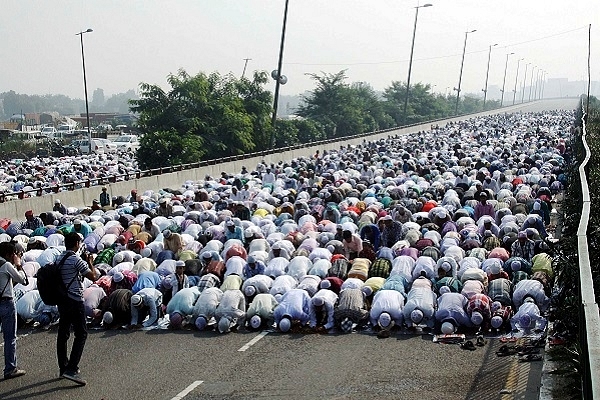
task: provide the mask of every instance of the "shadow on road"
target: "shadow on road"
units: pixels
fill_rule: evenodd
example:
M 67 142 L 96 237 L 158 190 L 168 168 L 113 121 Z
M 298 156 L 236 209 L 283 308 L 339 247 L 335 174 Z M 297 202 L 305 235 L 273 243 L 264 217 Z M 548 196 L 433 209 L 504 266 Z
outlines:
M 76 389 L 80 388 L 80 386 L 73 385 L 65 386 L 56 386 L 57 382 L 64 381 L 60 378 L 54 378 L 24 386 L 6 392 L 2 394 L 2 400 L 9 400 L 28 399 L 37 398 L 45 398 L 49 394 L 56 393 L 60 391 Z M 36 392 L 31 393 L 32 388 Z

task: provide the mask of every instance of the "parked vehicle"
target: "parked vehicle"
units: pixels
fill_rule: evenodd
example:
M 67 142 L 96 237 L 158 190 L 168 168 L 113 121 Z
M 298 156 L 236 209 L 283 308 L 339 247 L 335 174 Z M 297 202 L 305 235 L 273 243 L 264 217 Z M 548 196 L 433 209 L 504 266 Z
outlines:
M 111 141 L 107 139 L 98 138 L 100 139 L 98 139 L 95 140 L 99 140 L 103 145 L 105 154 L 106 153 L 115 153 L 118 151 L 117 146 L 116 144 Z
M 80 139 L 72 142 L 73 145 L 78 149 L 81 154 L 90 154 L 90 145 L 88 139 Z M 104 145 L 102 143 L 99 139 L 92 139 L 92 144 L 91 153 L 96 154 L 103 154 L 105 153 L 104 149 Z
M 53 139 L 49 139 L 43 146 L 39 147 L 36 151 L 36 156 L 41 158 L 53 156 L 54 157 L 75 156 L 79 154 L 79 149 L 70 145 L 63 145 L 58 141 Z
M 44 126 L 40 132 L 40 136 L 49 138 L 53 138 L 56 137 L 57 132 L 58 132 L 56 128 L 46 126 L 45 128 Z
M 68 136 L 72 136 L 74 131 L 76 127 L 73 125 L 65 124 L 58 126 L 57 132 L 57 136 L 63 138 Z
M 139 144 L 138 137 L 134 135 L 119 135 L 113 142 L 117 147 L 117 151 L 125 151 L 136 152 L 139 148 Z

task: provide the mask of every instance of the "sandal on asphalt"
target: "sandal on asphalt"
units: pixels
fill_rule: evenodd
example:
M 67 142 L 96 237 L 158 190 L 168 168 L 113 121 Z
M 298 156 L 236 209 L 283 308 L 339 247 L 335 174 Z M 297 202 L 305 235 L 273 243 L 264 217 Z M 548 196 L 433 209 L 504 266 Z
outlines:
M 520 362 L 527 362 L 538 361 L 542 361 L 543 359 L 542 355 L 538 354 L 529 354 L 521 356 L 520 356 L 518 360 Z
M 502 357 L 509 356 L 517 354 L 517 350 L 514 347 L 506 345 L 502 345 L 496 352 L 497 357 Z
M 541 348 L 545 347 L 546 341 L 544 338 L 539 338 L 541 339 L 530 340 L 525 344 L 528 346 L 530 346 L 534 348 Z
M 471 351 L 476 350 L 476 348 L 472 341 L 469 340 L 461 344 L 460 347 L 465 350 L 469 350 Z
M 518 353 L 519 357 L 520 356 L 531 354 L 539 354 L 539 350 L 538 348 L 528 347 L 522 347 Z

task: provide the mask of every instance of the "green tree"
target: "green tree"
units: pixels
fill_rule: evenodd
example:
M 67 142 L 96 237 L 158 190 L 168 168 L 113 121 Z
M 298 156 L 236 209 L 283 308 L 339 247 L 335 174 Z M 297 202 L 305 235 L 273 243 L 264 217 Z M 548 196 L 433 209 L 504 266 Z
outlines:
M 327 138 L 340 137 L 362 133 L 368 130 L 369 125 L 364 122 L 372 122 L 363 106 L 355 90 L 345 83 L 346 78 L 345 71 L 341 71 L 335 74 L 322 73 L 322 75 L 308 74 L 316 83 L 316 88 L 303 97 L 304 102 L 298 109 L 298 115 L 320 124 L 323 128 Z
M 292 120 L 298 131 L 298 139 L 300 143 L 308 143 L 323 140 L 327 137 L 322 127 L 317 123 L 311 120 L 303 119 Z
M 435 116 L 444 110 L 443 103 L 443 97 L 435 96 L 431 91 L 431 84 L 416 83 L 410 87 L 409 99 L 406 116 L 404 114 L 404 106 L 406 99 L 406 82 L 393 81 L 391 85 L 384 90 L 384 96 L 386 103 L 386 110 L 393 118 L 397 125 L 406 125 L 429 120 L 441 117 L 442 116 Z
M 157 131 L 149 132 L 140 139 L 140 148 L 137 154 L 142 169 L 151 169 L 163 167 L 169 165 L 175 165 L 188 163 L 199 160 L 205 153 L 203 149 L 203 140 L 198 136 L 193 134 L 187 133 L 182 134 L 173 129 L 166 131 Z
M 273 99 L 272 93 L 263 88 L 269 81 L 269 77 L 266 71 L 255 71 L 252 80 L 245 78 L 241 78 L 237 83 L 237 89 L 243 101 L 244 107 L 252 121 L 256 150 L 263 150 L 269 148 L 269 141 L 272 130 L 271 119 Z
M 294 120 L 287 120 L 281 119 L 277 121 L 276 127 L 275 142 L 274 148 L 278 148 L 291 146 L 299 144 L 299 130 Z
M 256 86 L 260 86 L 260 75 L 254 84 L 241 83 L 232 75 L 221 76 L 217 73 L 209 74 L 199 73 L 194 76 L 188 75 L 183 69 L 176 74 L 170 74 L 167 79 L 171 89 L 168 93 L 158 86 L 145 83 L 140 84 L 140 100 L 130 100 L 131 110 L 139 114 L 138 125 L 142 133 L 147 134 L 155 132 L 175 132 L 187 139 L 188 135 L 197 137 L 193 143 L 198 143 L 202 147 L 200 158 L 219 158 L 246 153 L 254 150 L 254 123 L 258 126 L 264 125 L 263 119 L 255 114 L 250 114 L 247 110 L 262 110 L 258 103 L 264 94 L 255 92 Z M 190 153 L 181 153 L 181 162 L 198 162 L 198 152 L 194 151 Z M 144 140 L 140 148 L 148 148 L 150 155 L 155 144 L 152 140 Z M 160 161 L 164 165 L 173 165 L 173 157 L 166 157 Z M 143 167 L 147 160 L 138 158 Z

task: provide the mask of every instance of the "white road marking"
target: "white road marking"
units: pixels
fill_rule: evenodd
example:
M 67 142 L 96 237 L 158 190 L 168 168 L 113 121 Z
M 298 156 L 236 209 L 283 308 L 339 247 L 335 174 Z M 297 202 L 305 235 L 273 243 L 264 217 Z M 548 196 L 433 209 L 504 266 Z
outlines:
M 246 344 L 239 349 L 238 348 L 238 352 L 243 352 L 247 350 L 253 345 L 255 344 L 261 339 L 269 333 L 268 329 L 260 333 Z
M 185 389 L 170 400 L 180 400 L 182 399 L 193 390 L 198 386 L 204 382 L 202 381 L 196 381 L 191 384 Z

